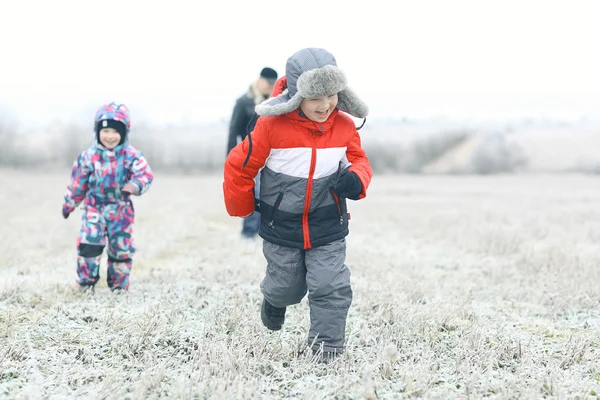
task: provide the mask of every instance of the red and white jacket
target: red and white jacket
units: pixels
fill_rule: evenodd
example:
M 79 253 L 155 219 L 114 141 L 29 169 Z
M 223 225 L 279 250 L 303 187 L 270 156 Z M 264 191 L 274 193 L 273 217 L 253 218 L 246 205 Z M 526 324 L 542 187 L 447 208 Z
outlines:
M 279 245 L 304 249 L 320 246 L 345 237 L 348 233 L 348 219 L 346 199 L 338 197 L 333 189 L 340 174 L 347 168 L 358 175 L 362 185 L 362 192 L 358 198 L 365 198 L 372 175 L 372 169 L 361 143 L 360 137 L 352 119 L 336 109 L 324 123 L 318 123 L 308 119 L 299 109 L 283 115 L 259 117 L 253 132 L 230 152 L 225 162 L 223 187 L 226 209 L 231 216 L 247 217 L 255 211 L 254 180 L 260 170 L 261 174 L 259 202 L 261 215 L 260 236 L 266 240 Z M 278 90 L 283 90 L 280 83 Z

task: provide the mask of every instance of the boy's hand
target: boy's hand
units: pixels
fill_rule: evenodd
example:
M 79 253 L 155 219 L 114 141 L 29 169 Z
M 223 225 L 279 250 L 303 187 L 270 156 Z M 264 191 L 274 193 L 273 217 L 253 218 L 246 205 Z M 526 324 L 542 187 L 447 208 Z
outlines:
M 338 196 L 343 197 L 354 200 L 358 200 L 359 196 L 362 192 L 362 184 L 357 174 L 349 171 L 345 171 L 345 172 L 341 174 L 339 179 L 337 183 L 334 187 L 334 190 Z
M 69 217 L 70 213 L 69 213 L 64 210 L 62 210 L 62 215 L 64 219 L 67 219 Z
M 125 196 L 129 196 L 132 194 L 137 192 L 137 187 L 131 183 L 126 183 L 121 190 L 121 193 Z

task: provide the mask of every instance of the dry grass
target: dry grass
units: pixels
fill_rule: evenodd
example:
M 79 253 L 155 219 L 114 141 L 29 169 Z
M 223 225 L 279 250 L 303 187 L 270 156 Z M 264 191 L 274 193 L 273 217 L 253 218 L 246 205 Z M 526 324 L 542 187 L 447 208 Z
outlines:
M 0 397 L 19 398 L 284 398 L 501 398 L 596 398 L 600 390 L 600 268 L 599 185 L 594 177 L 568 176 L 454 177 L 376 176 L 368 199 L 351 205 L 352 218 L 348 263 L 352 271 L 355 296 L 347 331 L 348 351 L 344 359 L 327 366 L 315 365 L 304 351 L 303 344 L 309 321 L 306 300 L 290 309 L 284 331 L 270 335 L 261 325 L 258 314 L 261 297 L 258 284 L 266 268 L 259 247 L 242 249 L 237 234 L 241 221 L 227 217 L 222 204 L 220 177 L 176 177 L 159 175 L 149 194 L 137 200 L 137 246 L 131 292 L 121 295 L 110 294 L 103 281 L 95 295 L 80 294 L 72 287 L 79 212 L 65 222 L 60 215 L 61 197 L 68 175 L 36 175 L 0 170 L 0 269 Z

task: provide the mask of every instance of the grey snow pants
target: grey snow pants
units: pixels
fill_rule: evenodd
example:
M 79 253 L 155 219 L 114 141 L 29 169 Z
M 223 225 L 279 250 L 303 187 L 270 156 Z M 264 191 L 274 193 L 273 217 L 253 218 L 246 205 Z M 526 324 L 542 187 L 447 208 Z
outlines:
M 267 262 L 266 275 L 260 285 L 261 290 L 266 300 L 274 306 L 280 308 L 299 303 L 308 292 L 311 325 L 307 341 L 314 351 L 322 348 L 324 352 L 343 352 L 344 346 L 346 321 L 353 294 L 350 283 L 350 272 L 345 264 L 346 250 L 346 242 L 344 238 L 322 246 L 306 250 L 281 246 L 269 242 L 265 240 L 263 244 L 263 252 Z

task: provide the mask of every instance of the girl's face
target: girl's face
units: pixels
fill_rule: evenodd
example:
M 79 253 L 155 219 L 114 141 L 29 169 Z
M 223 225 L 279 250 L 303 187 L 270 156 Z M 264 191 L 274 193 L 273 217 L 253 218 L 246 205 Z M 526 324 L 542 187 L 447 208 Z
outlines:
M 110 150 L 114 149 L 119 143 L 121 139 L 121 135 L 113 128 L 104 128 L 99 131 L 99 136 L 101 144 L 106 148 Z
M 338 105 L 338 97 L 337 93 L 331 95 L 305 99 L 302 100 L 300 107 L 303 113 L 311 120 L 317 122 L 325 122 Z

